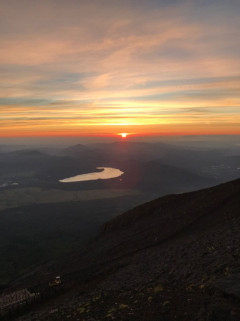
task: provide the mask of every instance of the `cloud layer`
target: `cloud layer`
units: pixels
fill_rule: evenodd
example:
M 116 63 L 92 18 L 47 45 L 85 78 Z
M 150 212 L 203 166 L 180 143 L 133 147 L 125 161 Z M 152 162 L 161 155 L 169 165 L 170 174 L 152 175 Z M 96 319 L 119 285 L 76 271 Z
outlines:
M 1 46 L 0 51 L 1 88 L 0 107 L 0 136 L 37 135 L 61 135 L 109 134 L 122 131 L 138 133 L 161 133 L 165 134 L 178 133 L 202 133 L 206 134 L 223 133 L 240 133 L 240 38 L 239 1 L 206 1 L 202 0 L 188 1 L 136 1 L 98 0 L 89 2 L 78 0 L 48 0 L 44 1 L 24 0 L 0 0 L 0 23 Z

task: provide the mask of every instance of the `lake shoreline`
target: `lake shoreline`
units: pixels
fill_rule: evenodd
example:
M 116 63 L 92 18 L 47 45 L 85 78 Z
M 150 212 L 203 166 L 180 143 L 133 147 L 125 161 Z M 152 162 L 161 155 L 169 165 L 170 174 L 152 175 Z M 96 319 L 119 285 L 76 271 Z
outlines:
M 94 172 L 85 174 L 82 174 L 67 178 L 59 180 L 60 183 L 69 183 L 87 181 L 95 180 L 104 179 L 102 180 L 108 179 L 115 178 L 119 177 L 125 173 L 120 170 L 115 168 L 107 167 L 99 167 L 95 168 L 103 171 L 98 172 Z

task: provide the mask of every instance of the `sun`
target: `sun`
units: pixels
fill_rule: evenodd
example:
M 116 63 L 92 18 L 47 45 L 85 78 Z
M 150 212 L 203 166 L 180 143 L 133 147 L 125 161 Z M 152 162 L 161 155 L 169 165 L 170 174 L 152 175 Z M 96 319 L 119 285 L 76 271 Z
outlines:
M 119 133 L 118 135 L 122 137 L 122 138 L 126 138 L 128 135 L 128 133 Z

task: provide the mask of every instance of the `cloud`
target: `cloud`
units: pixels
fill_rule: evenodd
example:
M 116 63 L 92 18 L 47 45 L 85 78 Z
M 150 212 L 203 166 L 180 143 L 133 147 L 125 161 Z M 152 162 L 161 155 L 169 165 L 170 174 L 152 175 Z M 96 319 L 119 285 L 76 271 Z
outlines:
M 42 129 L 42 122 L 47 122 L 47 128 L 61 128 L 77 126 L 76 119 L 81 116 L 81 126 L 125 123 L 143 126 L 145 121 L 150 126 L 165 123 L 184 123 L 184 116 L 186 122 L 195 124 L 196 118 L 205 123 L 209 116 L 209 123 L 213 122 L 211 115 L 215 115 L 217 121 L 224 124 L 223 114 L 229 114 L 229 118 L 225 118 L 227 125 L 231 121 L 239 123 L 238 110 L 240 103 L 240 51 L 239 44 L 236 40 L 239 36 L 240 24 L 238 14 L 240 7 L 239 1 L 155 1 L 93 1 L 89 2 L 76 0 L 64 1 L 47 0 L 38 2 L 30 0 L 14 1 L 0 1 L 0 8 L 2 15 L 0 24 L 1 48 L 0 52 L 1 70 L 0 86 L 1 90 L 0 109 L 0 117 L 11 118 L 12 128 L 21 128 L 25 126 L 33 130 L 39 125 Z

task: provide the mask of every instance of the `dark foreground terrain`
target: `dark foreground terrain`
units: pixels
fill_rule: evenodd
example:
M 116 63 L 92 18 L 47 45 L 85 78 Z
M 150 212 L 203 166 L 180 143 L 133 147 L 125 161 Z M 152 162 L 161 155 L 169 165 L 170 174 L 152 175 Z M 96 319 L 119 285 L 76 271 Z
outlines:
M 49 265 L 49 261 L 61 260 L 80 249 L 98 234 L 101 225 L 116 216 L 138 205 L 164 195 L 187 192 L 209 187 L 238 178 L 240 169 L 239 165 L 240 153 L 237 143 L 229 144 L 223 148 L 181 147 L 161 142 L 151 143 L 124 141 L 120 142 L 84 145 L 79 144 L 65 148 L 46 148 L 35 146 L 0 146 L 0 288 L 7 287 L 12 280 L 37 269 L 43 264 Z M 77 182 L 67 184 L 59 181 L 65 178 L 91 172 L 99 171 L 98 166 L 118 168 L 123 172 L 121 176 L 109 179 Z
M 240 321 L 240 179 L 211 188 L 184 194 L 166 196 L 142 205 L 115 218 L 103 226 L 100 236 L 82 251 L 56 264 L 47 270 L 43 267 L 33 275 L 17 280 L 12 284 L 12 289 L 27 288 L 36 291 L 40 289 L 39 280 L 44 284 L 59 271 L 62 277 L 64 285 L 60 294 L 38 305 L 27 314 L 17 317 L 16 320 L 83 320 L 87 321 L 106 320 L 124 320 L 165 321 L 169 320 L 190 321 Z

